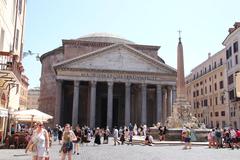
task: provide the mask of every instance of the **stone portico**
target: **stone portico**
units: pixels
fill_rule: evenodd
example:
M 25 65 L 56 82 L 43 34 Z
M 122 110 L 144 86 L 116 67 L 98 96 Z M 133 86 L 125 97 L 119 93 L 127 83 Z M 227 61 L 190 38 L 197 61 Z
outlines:
M 63 40 L 63 45 L 58 53 L 47 53 L 41 57 L 43 68 L 41 80 L 42 93 L 51 95 L 46 91 L 52 89 L 55 98 L 51 105 L 54 116 L 54 122 L 59 124 L 72 123 L 74 126 L 78 124 L 83 125 L 88 125 L 91 127 L 122 126 L 131 123 L 152 125 L 153 123 L 165 121 L 172 111 L 172 102 L 175 97 L 176 73 L 175 69 L 165 64 L 163 60 L 157 56 L 158 46 L 138 45 L 130 41 L 107 35 L 93 35 L 73 40 Z M 40 93 L 40 107 L 45 103 L 46 95 Z M 46 86 L 49 79 L 54 85 L 54 87 Z M 46 74 L 43 70 L 51 69 L 50 73 Z M 51 68 L 43 66 L 48 64 Z M 52 62 L 46 59 L 50 59 L 56 62 Z M 85 53 L 82 53 L 84 49 Z

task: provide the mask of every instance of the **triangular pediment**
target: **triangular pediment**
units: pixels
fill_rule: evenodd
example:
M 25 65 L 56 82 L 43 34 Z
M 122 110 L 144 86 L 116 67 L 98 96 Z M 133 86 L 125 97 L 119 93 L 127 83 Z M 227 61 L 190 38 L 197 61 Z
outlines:
M 177 72 L 173 68 L 149 56 L 144 53 L 140 52 L 129 46 L 125 44 L 114 44 L 114 45 L 95 51 L 75 58 L 70 60 L 65 61 L 55 65 L 55 69 L 61 68 L 64 69 L 90 69 L 107 70 L 120 71 L 143 72 L 150 72 L 171 74 L 175 74 Z

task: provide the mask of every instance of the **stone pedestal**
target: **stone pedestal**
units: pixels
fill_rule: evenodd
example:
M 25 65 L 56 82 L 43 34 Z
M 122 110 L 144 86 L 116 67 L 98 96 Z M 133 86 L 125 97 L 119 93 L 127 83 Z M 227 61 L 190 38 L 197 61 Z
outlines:
M 173 105 L 173 111 L 171 116 L 169 117 L 168 118 L 166 122 L 168 128 L 181 128 L 185 127 L 194 128 L 199 128 L 198 123 L 198 121 L 196 117 L 192 116 L 191 111 L 191 106 L 188 101 L 184 98 L 177 98 L 176 102 Z

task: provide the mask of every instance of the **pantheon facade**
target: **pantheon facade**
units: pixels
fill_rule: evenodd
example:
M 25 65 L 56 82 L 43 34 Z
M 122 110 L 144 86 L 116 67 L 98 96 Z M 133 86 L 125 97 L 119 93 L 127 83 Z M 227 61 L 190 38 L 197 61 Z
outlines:
M 166 118 L 171 115 L 172 109 L 172 103 L 176 95 L 176 70 L 165 63 L 163 59 L 158 56 L 158 51 L 160 46 L 137 44 L 131 41 L 112 35 L 104 33 L 95 33 L 76 39 L 62 40 L 62 46 L 57 48 L 42 55 L 40 59 L 42 66 L 39 106 L 41 110 L 55 116 L 50 125 L 70 123 L 73 125 L 79 124 L 80 126 L 87 125 L 91 127 L 108 127 L 128 125 L 131 121 L 132 124 L 146 124 L 149 126 L 157 122 L 165 122 Z

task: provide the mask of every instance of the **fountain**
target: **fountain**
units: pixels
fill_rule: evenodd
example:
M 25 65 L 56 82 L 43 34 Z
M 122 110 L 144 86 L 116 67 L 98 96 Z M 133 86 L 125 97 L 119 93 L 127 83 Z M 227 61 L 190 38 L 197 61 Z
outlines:
M 196 138 L 193 140 L 198 141 L 207 141 L 207 136 L 210 131 L 210 129 L 206 129 L 204 126 L 199 124 L 198 119 L 191 114 L 191 106 L 189 102 L 187 101 L 186 96 L 185 85 L 184 70 L 183 51 L 183 47 L 181 41 L 181 37 L 179 37 L 177 52 L 177 96 L 176 100 L 173 105 L 173 111 L 171 116 L 167 118 L 167 121 L 165 122 L 165 126 L 166 124 L 168 130 L 166 136 L 166 140 L 181 140 L 181 136 L 182 130 L 186 127 L 191 128 L 192 132 Z M 154 135 L 154 139 L 155 138 L 157 137 L 156 133 L 158 133 L 158 129 L 156 127 L 150 129 L 150 133 Z

